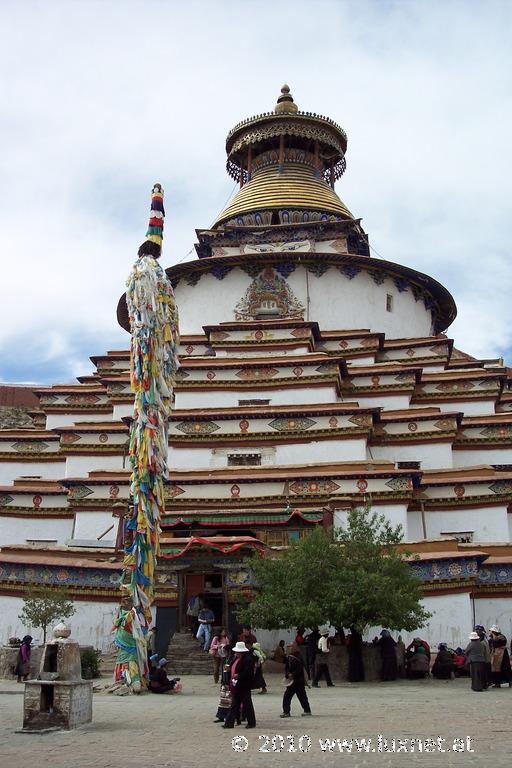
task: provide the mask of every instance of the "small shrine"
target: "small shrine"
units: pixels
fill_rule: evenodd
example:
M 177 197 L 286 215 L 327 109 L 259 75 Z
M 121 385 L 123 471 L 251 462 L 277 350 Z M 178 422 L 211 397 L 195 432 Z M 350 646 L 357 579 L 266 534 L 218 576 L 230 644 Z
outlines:
M 42 731 L 57 729 L 72 729 L 92 721 L 92 681 L 82 680 L 79 643 L 70 638 L 70 630 L 66 625 L 61 623 L 54 628 L 52 640 L 45 644 L 41 660 L 40 669 L 37 679 L 26 681 L 25 686 L 23 720 L 23 731 Z

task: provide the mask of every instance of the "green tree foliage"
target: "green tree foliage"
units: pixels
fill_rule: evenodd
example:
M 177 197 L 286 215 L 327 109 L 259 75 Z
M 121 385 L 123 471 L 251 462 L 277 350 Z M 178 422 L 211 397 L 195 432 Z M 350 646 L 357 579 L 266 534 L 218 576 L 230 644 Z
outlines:
M 354 626 L 362 631 L 369 626 L 384 626 L 388 628 L 412 630 L 424 625 L 430 615 L 420 604 L 421 584 L 395 547 L 402 539 L 401 526 L 393 527 L 386 518 L 367 508 L 350 510 L 345 527 L 335 531 L 334 540 L 319 526 L 297 543 L 292 544 L 285 552 L 269 554 L 265 557 L 255 556 L 248 561 L 259 589 L 250 603 L 239 607 L 238 616 L 240 620 L 265 629 L 273 629 L 300 626 L 310 627 L 328 623 L 334 626 Z
M 43 642 L 46 642 L 46 638 L 48 626 L 56 620 L 62 620 L 69 617 L 75 613 L 75 609 L 65 589 L 57 589 L 49 590 L 41 588 L 33 588 L 23 599 L 24 604 L 22 611 L 18 617 L 26 626 L 36 628 L 41 628 L 43 632 Z
M 266 629 L 283 628 L 294 626 L 315 626 L 326 622 L 326 595 L 335 575 L 338 564 L 338 547 L 330 547 L 331 542 L 321 527 L 316 527 L 311 533 L 284 552 L 270 553 L 263 557 L 256 555 L 249 559 L 248 564 L 253 572 L 258 589 L 252 602 L 246 606 L 240 608 L 238 616 L 241 621 Z

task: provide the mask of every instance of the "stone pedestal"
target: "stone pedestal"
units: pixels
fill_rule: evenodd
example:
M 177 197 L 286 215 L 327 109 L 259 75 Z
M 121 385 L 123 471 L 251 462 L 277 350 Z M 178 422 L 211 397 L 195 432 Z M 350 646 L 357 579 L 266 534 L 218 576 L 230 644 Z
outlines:
M 38 679 L 25 682 L 23 731 L 41 731 L 55 728 L 72 729 L 92 721 L 92 682 L 83 680 L 81 676 L 80 649 L 78 643 L 69 639 L 70 629 L 60 623 L 54 630 L 54 638 L 44 646 Z
M 92 682 L 83 680 L 75 681 L 48 681 L 32 680 L 25 683 L 23 730 L 43 730 L 54 728 L 72 729 L 92 721 Z

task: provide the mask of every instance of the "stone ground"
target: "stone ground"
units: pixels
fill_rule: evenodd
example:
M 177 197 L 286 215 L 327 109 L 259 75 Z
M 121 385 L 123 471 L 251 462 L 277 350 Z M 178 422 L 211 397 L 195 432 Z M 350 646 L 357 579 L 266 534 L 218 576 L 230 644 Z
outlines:
M 314 717 L 301 718 L 299 705 L 294 700 L 291 719 L 279 719 L 284 682 L 278 675 L 268 675 L 269 694 L 254 696 L 258 725 L 253 731 L 241 727 L 226 731 L 213 723 L 217 705 L 217 687 L 210 678 L 197 676 L 184 678 L 184 693 L 171 696 L 118 697 L 98 693 L 94 695 L 93 723 L 70 732 L 55 732 L 42 735 L 14 733 L 22 721 L 22 686 L 10 681 L 0 681 L 0 765 L 10 768 L 132 768 L 146 766 L 153 768 L 241 767 L 286 766 L 316 767 L 345 765 L 354 767 L 447 766 L 482 766 L 484 761 L 498 768 L 512 765 L 512 689 L 506 688 L 480 693 L 471 692 L 468 680 L 353 684 L 339 684 L 333 689 L 322 688 L 308 691 Z M 344 751 L 322 752 L 318 739 L 373 738 L 371 749 L 376 748 L 378 733 L 390 739 L 445 737 L 445 748 L 451 747 L 454 738 L 471 736 L 473 752 L 397 753 Z M 271 743 L 258 736 L 284 736 L 285 750 L 275 753 Z M 300 752 L 298 740 L 302 734 L 311 738 L 310 751 Z M 241 747 L 248 743 L 246 751 L 236 752 L 231 745 L 233 737 Z M 293 746 L 287 735 L 295 737 L 295 752 L 286 751 Z M 302 748 L 307 749 L 307 740 L 302 739 Z M 279 738 L 273 742 L 279 748 Z

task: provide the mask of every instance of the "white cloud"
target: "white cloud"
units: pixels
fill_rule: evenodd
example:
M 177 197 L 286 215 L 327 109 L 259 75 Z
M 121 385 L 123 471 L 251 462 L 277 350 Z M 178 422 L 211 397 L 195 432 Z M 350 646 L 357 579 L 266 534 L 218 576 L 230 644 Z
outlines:
M 88 354 L 101 353 L 107 346 L 127 346 L 127 335 L 116 326 L 115 309 L 138 245 L 144 237 L 150 185 L 157 179 L 165 183 L 167 208 L 165 264 L 181 260 L 194 244 L 194 228 L 210 225 L 234 186 L 225 173 L 224 139 L 228 129 L 242 118 L 271 108 L 282 82 L 288 80 L 299 106 L 331 116 L 345 127 L 349 135 L 348 172 L 337 187 L 341 197 L 364 224 L 377 251 L 387 258 L 429 273 L 453 291 L 460 313 L 452 329 L 457 345 L 476 355 L 494 356 L 512 349 L 508 307 L 512 281 L 509 259 L 511 182 L 510 31 L 512 8 L 508 3 L 420 2 L 192 2 L 130 1 L 17 3 L 12 0 L 0 5 L 0 65 L 4 75 L 0 97 L 0 215 L 2 279 L 1 376 L 9 379 L 16 371 L 7 352 L 24 337 L 19 354 L 40 363 L 55 361 L 55 371 L 88 372 Z

